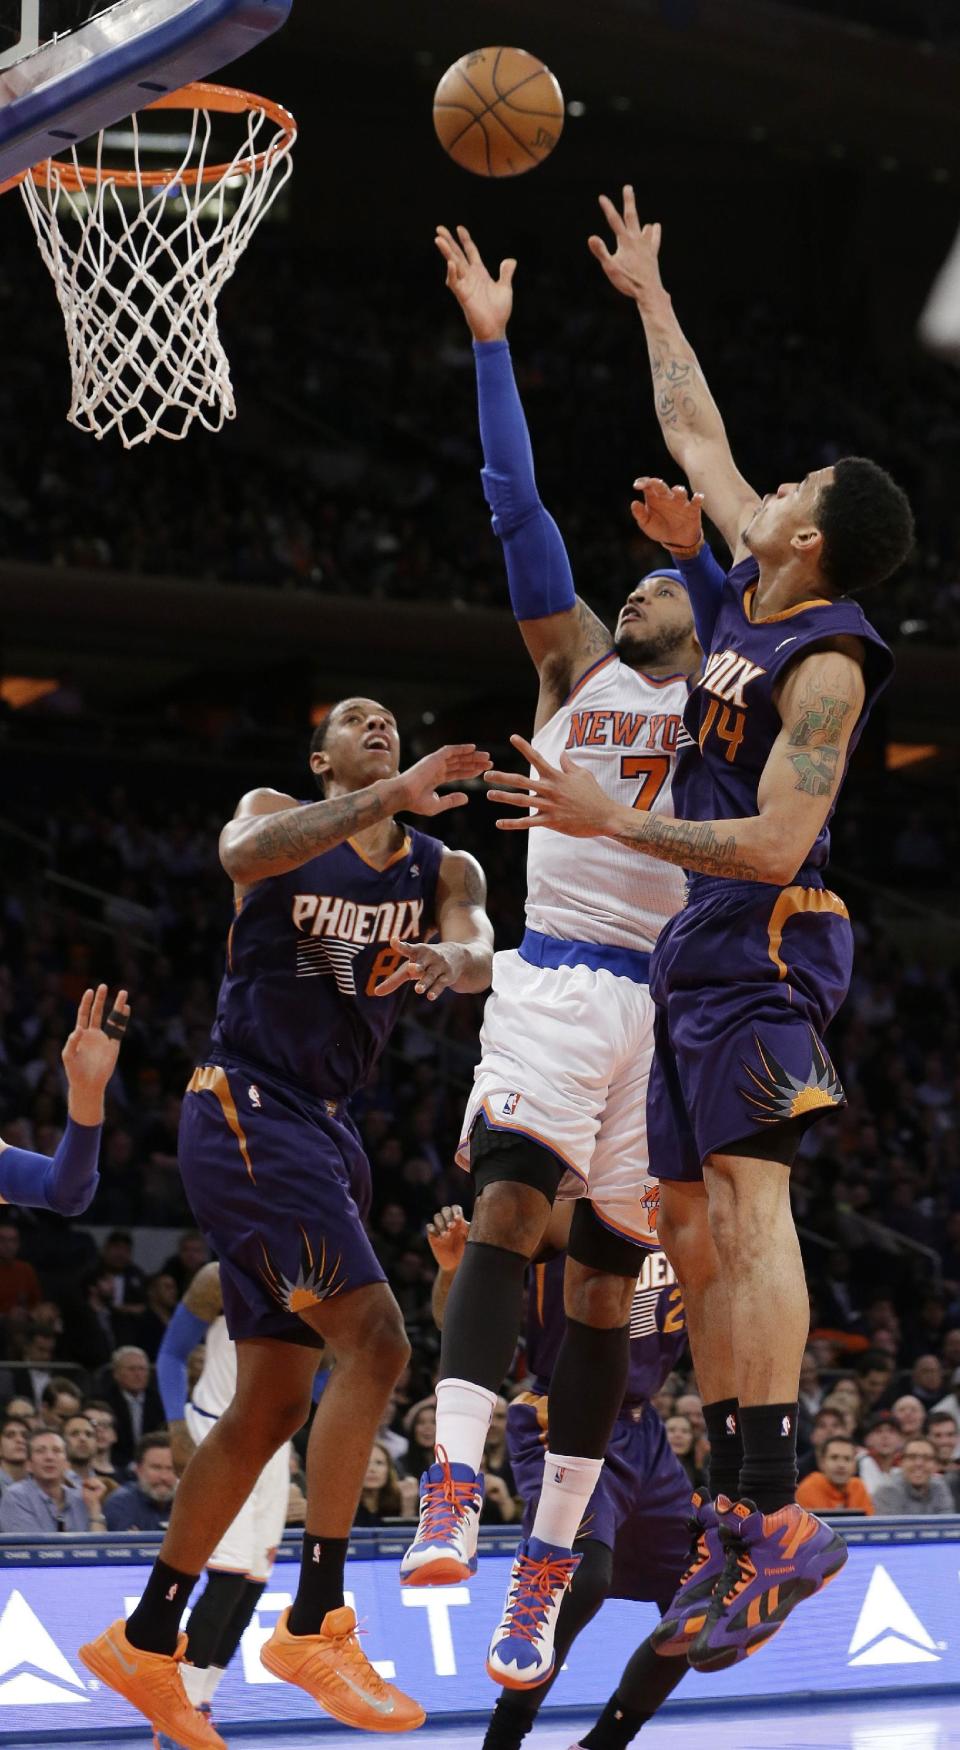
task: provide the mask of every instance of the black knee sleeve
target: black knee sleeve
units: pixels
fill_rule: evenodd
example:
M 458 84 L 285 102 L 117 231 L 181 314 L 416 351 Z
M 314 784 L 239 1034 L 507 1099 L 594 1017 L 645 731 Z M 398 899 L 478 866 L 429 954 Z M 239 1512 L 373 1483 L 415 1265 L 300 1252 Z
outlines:
M 522 1254 L 480 1242 L 469 1242 L 450 1290 L 443 1321 L 440 1370 L 440 1378 L 465 1379 L 494 1393 L 498 1393 L 514 1354 L 522 1317 L 523 1290 L 527 1261 Z
M 218 1571 L 208 1571 L 204 1591 L 191 1613 L 187 1627 L 187 1660 L 193 1665 L 205 1667 L 221 1662 L 218 1656 L 220 1638 L 245 1595 L 248 1582 L 245 1575 Z
M 629 1324 L 611 1329 L 595 1329 L 568 1318 L 564 1336 L 551 1379 L 548 1410 L 550 1450 L 558 1454 L 603 1459 L 623 1399 L 629 1370 Z
M 581 1197 L 575 1204 L 567 1250 L 570 1258 L 587 1268 L 627 1278 L 636 1278 L 642 1268 L 645 1252 L 642 1246 L 625 1236 L 614 1233 L 604 1225 L 597 1215 L 591 1202 Z
M 565 1170 L 563 1164 L 547 1149 L 526 1137 L 509 1131 L 493 1129 L 480 1117 L 473 1126 L 470 1137 L 471 1170 L 475 1193 L 479 1196 L 488 1185 L 499 1182 L 519 1183 L 541 1192 L 552 1206 Z

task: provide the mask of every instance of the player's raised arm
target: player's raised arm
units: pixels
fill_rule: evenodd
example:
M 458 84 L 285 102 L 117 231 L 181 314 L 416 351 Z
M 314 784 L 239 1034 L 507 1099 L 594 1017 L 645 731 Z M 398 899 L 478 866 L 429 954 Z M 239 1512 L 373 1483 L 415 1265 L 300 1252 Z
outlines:
M 457 791 L 441 796 L 438 787 L 479 777 L 491 764 L 489 753 L 479 752 L 472 743 L 442 747 L 393 778 L 385 778 L 359 790 L 301 806 L 293 797 L 265 788 L 249 792 L 240 802 L 234 818 L 224 828 L 220 837 L 220 858 L 224 869 L 237 886 L 245 889 L 264 879 L 289 872 L 401 810 L 432 817 L 467 803 L 466 792 Z
M 442 1330 L 447 1299 L 464 1254 L 471 1226 L 460 1205 L 443 1206 L 426 1225 L 426 1238 L 439 1269 L 432 1288 L 431 1309 L 436 1327 Z
M 588 244 L 613 286 L 636 303 L 644 328 L 649 352 L 657 417 L 670 454 L 686 474 L 694 490 L 704 495 L 706 512 L 723 536 L 735 558 L 742 557 L 741 536 L 747 520 L 760 503 L 759 496 L 737 469 L 720 412 L 709 390 L 699 362 L 676 317 L 671 300 L 662 283 L 659 266 L 660 224 L 639 225 L 633 188 L 628 185 L 623 188 L 623 213 L 604 195 L 599 202 L 612 232 L 615 246 L 612 252 L 598 235 L 591 236 Z
M 688 871 L 781 886 L 791 883 L 804 863 L 832 809 L 844 773 L 850 739 L 863 707 L 866 689 L 858 655 L 835 649 L 820 649 L 799 660 L 786 677 L 777 702 L 783 726 L 771 750 L 759 782 L 757 815 L 738 819 L 687 822 L 644 813 L 612 802 L 585 769 L 564 753 L 559 770 L 549 766 L 521 736 L 510 737 L 519 754 L 535 768 L 535 776 L 489 772 L 490 801 L 537 810 L 520 818 L 497 821 L 504 830 L 527 830 L 544 826 L 574 837 L 604 836 Z
M 192 1279 L 182 1299 L 175 1309 L 162 1340 L 156 1362 L 157 1381 L 169 1429 L 173 1459 L 178 1475 L 182 1474 L 195 1448 L 186 1424 L 185 1409 L 189 1394 L 188 1379 L 189 1355 L 205 1339 L 206 1331 L 223 1310 L 219 1265 L 214 1262 L 203 1266 Z
M 481 866 L 473 856 L 463 851 L 447 851 L 441 860 L 436 891 L 436 913 L 440 942 L 412 942 L 394 938 L 390 944 L 401 957 L 401 966 L 373 991 L 376 996 L 390 995 L 405 982 L 414 982 L 416 993 L 434 1001 L 445 988 L 462 994 L 487 990 L 492 980 L 493 928 L 485 910 L 486 880 Z
M 609 630 L 577 596 L 569 560 L 560 531 L 539 497 L 528 428 L 516 383 L 506 334 L 513 303 L 512 280 L 517 263 L 510 258 L 501 263 L 498 279 L 493 280 L 466 228 L 458 226 L 456 238 L 446 227 L 438 227 L 435 243 L 447 264 L 447 284 L 458 301 L 473 335 L 484 468 L 482 475 L 485 496 L 493 514 L 493 528 L 503 546 L 511 602 L 525 642 L 542 681 L 537 726 L 548 719 L 585 669 L 613 648 Z

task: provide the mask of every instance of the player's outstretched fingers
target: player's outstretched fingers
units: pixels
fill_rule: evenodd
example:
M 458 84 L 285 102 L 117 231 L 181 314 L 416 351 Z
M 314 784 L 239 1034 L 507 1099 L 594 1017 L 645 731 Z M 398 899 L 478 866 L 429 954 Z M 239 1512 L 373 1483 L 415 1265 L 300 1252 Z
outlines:
M 108 991 L 107 984 L 99 984 L 93 996 L 93 1000 L 89 1012 L 88 1026 L 98 1028 L 102 1026 Z
M 542 776 L 557 776 L 557 770 L 534 748 L 532 744 L 519 734 L 512 734 L 510 738 L 511 744 L 535 769 Z
M 95 995 L 93 989 L 87 989 L 79 1002 L 75 1026 L 75 1030 L 85 1030 L 91 1025 L 91 1016 Z
M 614 234 L 618 238 L 624 234 L 626 229 L 623 219 L 614 202 L 602 193 L 599 197 L 599 204 Z
M 126 1032 L 130 1017 L 130 1010 L 127 998 L 127 990 L 120 990 L 106 1019 L 103 1023 L 103 1031 L 107 1037 L 121 1042 Z

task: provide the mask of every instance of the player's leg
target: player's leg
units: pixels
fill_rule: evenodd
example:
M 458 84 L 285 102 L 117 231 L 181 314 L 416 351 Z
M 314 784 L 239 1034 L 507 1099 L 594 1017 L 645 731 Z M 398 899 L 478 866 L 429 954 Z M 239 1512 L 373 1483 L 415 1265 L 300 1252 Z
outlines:
M 273 1339 L 247 1339 L 237 1344 L 238 1377 L 236 1398 L 191 1458 L 175 1496 L 170 1525 L 138 1606 L 127 1623 L 117 1623 L 81 1650 L 81 1657 L 98 1678 L 127 1698 L 156 1728 L 187 1750 L 222 1750 L 222 1741 L 188 1698 L 177 1667 L 186 1645 L 180 1642 L 180 1622 L 196 1580 L 231 1521 L 235 1518 L 268 1458 L 301 1426 L 308 1412 L 316 1359 L 315 1350 Z
M 739 1408 L 730 1323 L 728 1283 L 710 1226 L 706 1187 L 701 1181 L 665 1180 L 660 1181 L 658 1234 L 683 1290 L 685 1321 L 710 1444 L 710 1494 L 735 1498 L 739 1490 L 742 1449 L 739 1422 Z
M 479 1468 L 497 1394 L 513 1357 L 521 1325 L 525 1272 L 543 1237 L 562 1172 L 556 1158 L 537 1143 L 515 1133 L 493 1130 L 479 1117 L 470 1137 L 472 1172 L 477 1193 L 469 1239 L 445 1308 L 437 1396 L 436 1462 L 422 1476 L 418 1531 L 400 1566 L 404 1585 L 444 1585 L 468 1578 L 476 1569 L 477 1534 L 484 1490 Z

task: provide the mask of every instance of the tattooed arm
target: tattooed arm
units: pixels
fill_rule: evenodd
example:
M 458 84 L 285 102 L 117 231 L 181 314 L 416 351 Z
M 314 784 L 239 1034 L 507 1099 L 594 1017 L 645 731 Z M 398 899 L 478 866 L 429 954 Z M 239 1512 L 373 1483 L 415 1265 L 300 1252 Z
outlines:
M 696 356 L 675 315 L 672 302 L 663 285 L 659 271 L 660 226 L 639 224 L 633 190 L 628 184 L 623 191 L 623 213 L 605 196 L 599 201 L 616 240 L 613 254 L 600 237 L 590 237 L 590 247 L 614 288 L 635 301 L 643 324 L 649 352 L 657 417 L 670 454 L 686 474 L 694 490 L 704 495 L 705 509 L 738 561 L 748 551 L 741 541 L 742 531 L 761 500 L 736 467 L 720 412 L 710 392 Z
M 350 793 L 302 806 L 292 797 L 266 788 L 252 791 L 241 800 L 234 819 L 225 826 L 220 837 L 220 859 L 225 870 L 241 892 L 268 877 L 288 873 L 354 835 L 401 810 L 431 817 L 465 804 L 469 798 L 460 790 L 440 797 L 437 786 L 475 779 L 491 764 L 489 754 L 478 752 L 473 743 L 442 747 L 401 773 Z
M 759 779 L 757 815 L 738 819 L 695 822 L 664 818 L 612 803 L 587 770 L 564 753 L 559 770 L 549 766 L 521 736 L 510 738 L 520 754 L 535 768 L 535 776 L 489 772 L 490 801 L 538 811 L 520 818 L 497 821 L 504 830 L 529 830 L 542 825 L 575 837 L 608 836 L 627 846 L 690 871 L 778 885 L 789 884 L 804 863 L 833 806 L 844 769 L 851 735 L 863 708 L 865 689 L 860 659 L 845 648 L 818 650 L 798 660 L 782 684 L 777 704 L 783 725 Z

